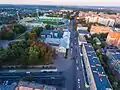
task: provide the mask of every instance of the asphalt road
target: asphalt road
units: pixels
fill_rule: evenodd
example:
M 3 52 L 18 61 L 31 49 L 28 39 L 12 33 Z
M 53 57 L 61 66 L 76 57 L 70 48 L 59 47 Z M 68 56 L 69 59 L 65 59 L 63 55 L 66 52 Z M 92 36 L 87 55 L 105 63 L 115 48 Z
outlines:
M 23 73 L 19 72 L 13 73 L 5 72 L 7 73 L 0 73 L 0 84 L 2 85 L 4 81 L 8 81 L 8 85 L 10 85 L 14 82 L 16 82 L 16 83 L 21 79 L 27 77 L 31 77 L 32 80 L 37 82 L 40 83 L 50 85 L 59 86 L 64 87 L 65 83 L 65 79 L 62 73 L 60 72 L 54 72 L 50 73 L 52 72 L 48 72 L 42 73 L 44 72 L 40 73 L 42 72 L 35 72 L 29 73 L 21 72 Z
M 70 31 L 71 31 L 70 44 L 72 55 L 72 59 L 74 60 L 74 64 L 75 68 L 74 66 L 75 70 L 74 68 L 75 72 L 75 90 L 86 90 L 85 83 L 85 81 L 84 77 L 85 79 L 84 74 L 82 60 L 81 52 L 78 42 L 78 37 L 75 37 L 75 32 L 77 31 L 73 30 L 73 26 L 72 28 L 73 24 L 73 21 L 70 22 L 71 25 L 69 26 L 71 26 Z

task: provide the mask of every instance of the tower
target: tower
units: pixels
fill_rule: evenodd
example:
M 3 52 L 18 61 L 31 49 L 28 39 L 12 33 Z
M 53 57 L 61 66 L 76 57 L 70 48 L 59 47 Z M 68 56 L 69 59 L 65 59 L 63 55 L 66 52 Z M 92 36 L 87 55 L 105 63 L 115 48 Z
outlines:
M 36 9 L 37 17 L 39 17 L 39 9 Z
M 17 16 L 19 22 L 20 20 L 19 11 L 17 11 Z

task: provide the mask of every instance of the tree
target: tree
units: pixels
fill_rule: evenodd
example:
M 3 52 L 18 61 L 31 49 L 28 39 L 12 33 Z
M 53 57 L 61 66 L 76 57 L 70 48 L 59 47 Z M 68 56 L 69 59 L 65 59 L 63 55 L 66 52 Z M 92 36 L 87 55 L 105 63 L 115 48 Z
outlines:
M 44 27 L 48 30 L 51 30 L 51 25 L 48 24 Z
M 13 24 L 12 31 L 13 31 L 17 34 L 19 34 L 24 32 L 28 29 L 26 27 L 18 24 L 14 25 Z
M 43 27 L 37 27 L 33 28 L 33 32 L 34 30 L 37 34 L 37 37 L 41 35 L 39 34 L 43 31 Z
M 88 26 L 88 30 L 90 33 L 90 31 L 92 24 L 93 23 L 89 23 Z

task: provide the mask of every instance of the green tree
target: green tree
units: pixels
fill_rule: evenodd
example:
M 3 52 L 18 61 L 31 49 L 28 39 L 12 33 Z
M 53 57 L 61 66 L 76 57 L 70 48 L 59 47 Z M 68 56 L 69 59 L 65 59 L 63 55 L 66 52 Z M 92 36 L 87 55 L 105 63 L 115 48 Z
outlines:
M 43 27 L 37 27 L 33 28 L 33 32 L 34 30 L 37 34 L 37 37 L 41 35 L 39 34 L 43 31 Z
M 51 30 L 51 25 L 48 24 L 44 27 L 48 30 Z
M 13 24 L 12 31 L 13 31 L 17 34 L 19 34 L 24 32 L 28 29 L 26 27 L 18 24 L 14 25 Z

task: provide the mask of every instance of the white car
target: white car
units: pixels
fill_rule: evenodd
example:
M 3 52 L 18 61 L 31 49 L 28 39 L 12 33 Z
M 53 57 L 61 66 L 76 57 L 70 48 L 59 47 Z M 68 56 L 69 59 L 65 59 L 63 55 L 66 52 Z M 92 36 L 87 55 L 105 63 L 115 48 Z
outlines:
M 80 79 L 78 79 L 78 82 L 80 82 Z
M 30 72 L 25 72 L 28 74 L 30 74 Z
M 78 70 L 79 70 L 78 66 L 77 69 Z
M 9 72 L 16 72 L 16 70 L 9 70 Z

